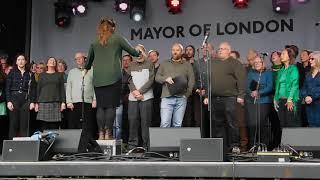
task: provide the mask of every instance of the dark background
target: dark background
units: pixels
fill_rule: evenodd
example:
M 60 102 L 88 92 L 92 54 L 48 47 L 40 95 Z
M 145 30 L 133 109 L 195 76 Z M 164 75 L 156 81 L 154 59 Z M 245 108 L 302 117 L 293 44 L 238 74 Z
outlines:
M 8 63 L 12 64 L 14 58 L 17 53 L 25 53 L 28 57 L 30 49 L 29 47 L 30 45 L 30 36 L 31 4 L 32 0 L 5 0 L 0 2 L 1 6 L 0 15 L 0 55 L 4 53 L 8 54 L 9 58 Z

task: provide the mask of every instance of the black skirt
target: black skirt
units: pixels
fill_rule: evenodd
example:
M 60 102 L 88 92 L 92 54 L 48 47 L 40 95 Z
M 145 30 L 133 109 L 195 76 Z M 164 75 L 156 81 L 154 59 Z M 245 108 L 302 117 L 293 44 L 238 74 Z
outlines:
M 121 91 L 121 80 L 120 80 L 115 83 L 107 86 L 95 87 L 94 87 L 96 98 L 97 104 L 97 108 L 115 108 L 119 106 L 120 105 Z

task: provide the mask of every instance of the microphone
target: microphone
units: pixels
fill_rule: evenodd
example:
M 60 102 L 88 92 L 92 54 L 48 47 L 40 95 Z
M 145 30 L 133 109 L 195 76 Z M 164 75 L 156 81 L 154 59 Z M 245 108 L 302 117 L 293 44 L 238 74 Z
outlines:
M 204 47 L 210 34 L 208 31 L 205 35 L 204 39 L 202 43 L 202 47 Z
M 268 53 L 264 52 L 259 54 L 263 55 L 261 56 L 268 56 Z

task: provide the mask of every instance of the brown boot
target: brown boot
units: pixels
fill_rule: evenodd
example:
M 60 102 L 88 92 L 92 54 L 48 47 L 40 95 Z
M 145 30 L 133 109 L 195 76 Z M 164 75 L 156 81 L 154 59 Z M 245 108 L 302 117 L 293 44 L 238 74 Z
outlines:
M 112 130 L 108 129 L 106 129 L 104 138 L 105 140 L 109 140 L 113 139 L 112 132 Z
M 105 132 L 104 130 L 99 130 L 99 136 L 98 140 L 104 140 Z

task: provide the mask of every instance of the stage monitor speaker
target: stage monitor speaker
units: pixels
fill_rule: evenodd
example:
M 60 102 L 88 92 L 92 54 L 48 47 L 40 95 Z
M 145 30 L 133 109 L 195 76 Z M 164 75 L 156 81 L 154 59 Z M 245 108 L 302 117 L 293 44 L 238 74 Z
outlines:
M 53 129 L 51 130 L 45 130 L 44 133 L 53 132 L 51 133 L 55 133 L 59 134 L 57 135 L 53 145 L 52 148 L 52 152 L 59 153 L 77 153 L 81 135 L 82 129 L 61 129 L 59 130 Z
M 2 153 L 2 157 L 3 161 L 10 161 L 29 162 L 41 160 L 40 153 L 40 141 L 34 140 L 4 140 L 3 145 Z
M 223 138 L 205 138 L 201 139 L 182 139 L 180 145 L 180 161 L 187 161 L 194 162 L 198 161 L 207 162 L 222 162 L 224 158 L 223 149 Z
M 200 130 L 201 129 L 197 127 L 195 128 L 184 127 L 178 128 L 165 128 L 151 127 L 149 128 L 150 138 L 150 146 L 149 150 L 151 151 L 162 152 L 179 152 L 181 139 L 197 139 L 201 138 Z
M 320 151 L 320 137 L 319 139 L 320 132 L 320 128 L 283 128 L 282 132 L 281 143 L 283 145 L 289 145 L 296 150 L 301 151 Z

